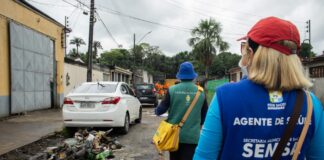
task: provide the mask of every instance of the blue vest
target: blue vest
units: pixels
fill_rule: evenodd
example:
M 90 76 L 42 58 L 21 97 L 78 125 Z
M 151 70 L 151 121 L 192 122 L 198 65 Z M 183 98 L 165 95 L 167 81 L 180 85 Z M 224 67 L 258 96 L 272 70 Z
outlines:
M 261 85 L 256 84 L 246 78 L 237 83 L 233 83 L 225 85 L 217 89 L 217 96 L 221 114 L 223 129 L 223 148 L 220 154 L 220 159 L 229 160 L 252 159 L 260 160 L 266 159 L 270 160 L 280 139 L 282 136 L 294 107 L 296 98 L 296 91 L 280 92 L 270 92 Z M 293 135 L 290 139 L 282 155 L 282 160 L 291 160 L 295 148 L 306 118 L 307 106 L 307 99 L 304 93 L 304 102 L 302 112 L 294 131 Z M 304 159 L 305 153 L 310 145 L 310 141 L 314 133 L 314 125 L 311 124 L 307 134 L 300 154 L 299 159 Z M 312 118 L 312 122 L 314 122 L 314 115 Z

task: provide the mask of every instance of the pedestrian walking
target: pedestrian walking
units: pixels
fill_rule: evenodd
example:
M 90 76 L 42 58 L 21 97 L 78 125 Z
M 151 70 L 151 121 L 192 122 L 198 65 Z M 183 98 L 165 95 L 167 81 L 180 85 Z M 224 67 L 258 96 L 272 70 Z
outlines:
M 167 122 L 173 124 L 179 124 L 185 113 L 189 107 L 195 96 L 198 90 L 198 86 L 192 81 L 197 77 L 197 73 L 195 73 L 193 66 L 190 62 L 185 62 L 180 65 L 177 77 L 181 82 L 169 88 L 164 100 L 160 104 L 156 109 L 156 114 L 159 115 L 163 114 L 168 111 Z M 201 93 L 199 97 L 188 117 L 184 123 L 180 131 L 179 149 L 176 151 L 170 153 L 170 160 L 188 160 L 192 159 L 195 149 L 197 145 L 200 134 L 201 127 L 204 122 L 205 117 L 208 109 L 208 105 L 206 99 L 205 94 Z
M 217 159 L 232 160 L 250 159 L 265 160 L 283 160 L 300 159 L 323 160 L 324 156 L 324 117 L 323 108 L 319 100 L 312 93 L 302 90 L 312 85 L 303 72 L 303 68 L 298 54 L 300 49 L 300 38 L 299 33 L 295 25 L 291 22 L 274 17 L 269 17 L 262 19 L 256 23 L 248 33 L 246 38 L 247 42 L 242 48 L 242 62 L 241 66 L 246 66 L 247 70 L 247 78 L 237 83 L 230 83 L 218 88 L 214 96 L 208 111 L 197 149 L 195 150 L 194 160 L 213 160 Z

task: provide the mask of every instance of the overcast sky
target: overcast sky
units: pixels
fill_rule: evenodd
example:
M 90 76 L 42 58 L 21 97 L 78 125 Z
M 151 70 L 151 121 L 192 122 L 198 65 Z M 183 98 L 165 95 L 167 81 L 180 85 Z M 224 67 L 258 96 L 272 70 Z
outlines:
M 317 54 L 321 54 L 324 49 L 324 20 L 323 18 L 324 0 L 230 0 L 95 0 L 95 5 L 99 15 L 113 36 L 116 42 L 109 35 L 103 26 L 102 22 L 98 20 L 95 24 L 94 31 L 94 40 L 98 40 L 102 43 L 104 50 L 116 49 L 120 43 L 126 49 L 132 48 L 133 42 L 133 35 L 135 32 L 137 41 L 146 35 L 142 41 L 159 47 L 166 55 L 171 56 L 181 51 L 192 50 L 187 42 L 191 35 L 189 30 L 197 26 L 200 21 L 207 18 L 212 17 L 217 21 L 221 23 L 223 30 L 221 35 L 230 45 L 229 52 L 239 53 L 239 44 L 236 40 L 246 34 L 249 30 L 259 19 L 270 16 L 274 16 L 291 21 L 298 27 L 300 33 L 301 41 L 308 38 L 308 33 L 306 33 L 306 21 L 311 20 L 311 42 Z M 69 16 L 69 24 L 73 31 L 69 36 L 68 40 L 74 37 L 82 37 L 88 44 L 89 20 L 89 15 L 84 15 L 83 12 L 88 11 L 87 7 L 82 6 L 75 0 L 25 0 L 30 3 L 58 21 L 64 25 L 64 16 Z M 89 5 L 91 0 L 78 0 L 83 3 Z M 80 50 L 84 52 L 88 49 L 84 45 Z M 143 20 L 150 21 L 151 23 L 141 21 Z M 74 47 L 70 45 L 68 50 Z

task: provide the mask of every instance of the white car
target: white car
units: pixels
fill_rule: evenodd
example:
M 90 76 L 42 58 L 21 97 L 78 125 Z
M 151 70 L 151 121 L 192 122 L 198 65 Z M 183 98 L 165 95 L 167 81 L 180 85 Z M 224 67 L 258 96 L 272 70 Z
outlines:
M 142 116 L 142 109 L 141 104 L 130 87 L 126 83 L 122 82 L 86 82 L 81 85 L 74 90 L 65 97 L 63 107 L 63 115 L 64 125 L 67 127 L 120 127 L 121 131 L 126 134 L 129 129 L 129 124 L 132 122 L 140 123 Z

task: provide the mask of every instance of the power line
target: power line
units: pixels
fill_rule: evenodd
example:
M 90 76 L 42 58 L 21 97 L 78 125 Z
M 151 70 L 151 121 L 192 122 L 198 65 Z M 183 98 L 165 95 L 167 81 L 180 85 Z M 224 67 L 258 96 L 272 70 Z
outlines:
M 37 2 L 39 1 L 31 0 L 27 0 L 29 1 L 37 4 L 49 6 L 63 7 L 68 7 L 70 6 L 59 5 L 51 3 Z
M 173 0 L 168 0 L 170 1 L 165 1 L 172 5 L 182 9 L 184 10 L 191 11 L 191 12 L 199 15 L 205 17 L 209 18 L 210 17 L 214 17 L 214 16 L 206 14 L 205 12 L 198 8 L 190 8 L 182 7 L 185 5 L 181 3 Z M 243 23 L 236 19 L 231 17 L 224 18 L 222 17 L 226 17 L 224 15 L 217 13 L 217 14 L 221 16 L 217 18 L 219 18 L 224 19 L 222 20 L 227 21 L 231 23 L 237 24 L 241 24 L 241 25 L 250 27 L 250 25 L 245 23 Z M 215 12 L 212 13 L 216 14 Z M 228 19 L 231 18 L 232 20 Z
M 72 25 L 72 28 L 74 28 L 78 21 L 82 11 L 79 11 L 79 12 L 76 17 L 75 21 Z
M 241 14 L 243 14 L 258 18 L 258 19 L 267 17 L 265 16 L 263 16 L 250 13 L 238 10 L 236 10 L 231 8 L 219 7 L 221 6 L 214 4 L 216 3 L 206 3 L 206 2 L 202 0 L 203 1 L 198 1 L 202 3 L 203 3 L 208 6 L 209 6 L 213 5 L 211 6 L 216 7 L 222 9 L 224 11 L 235 12 Z M 304 22 L 297 20 L 291 19 L 289 20 L 295 23 L 304 23 Z M 248 20 L 250 19 L 245 19 Z
M 72 3 L 67 1 L 68 0 L 61 0 L 64 2 L 77 8 L 81 8 L 81 7 Z M 89 9 L 89 8 L 88 7 L 88 9 Z
M 136 20 L 152 24 L 162 26 L 168 28 L 177 30 L 186 32 L 190 32 L 191 30 L 192 29 L 177 26 L 164 24 L 161 23 L 148 20 L 136 17 L 120 12 L 103 6 L 99 6 L 106 10 L 100 10 L 105 12 L 108 13 L 113 14 L 125 17 Z
M 140 18 L 125 14 L 119 11 L 114 10 L 110 8 L 108 8 L 104 6 L 98 5 L 101 7 L 107 10 L 101 10 L 108 13 L 115 14 L 121 16 L 122 16 L 133 19 L 149 23 L 162 26 L 169 28 L 176 29 L 188 32 L 190 32 L 191 29 L 175 26 L 162 24 L 160 23 L 147 20 Z M 84 6 L 88 8 L 90 7 L 85 4 L 81 2 L 79 1 L 81 0 L 75 0 Z
M 148 20 L 147 20 L 140 18 L 128 15 L 112 9 L 102 6 L 100 6 L 101 8 L 97 8 L 102 11 L 112 14 L 113 14 L 125 17 L 136 20 L 152 24 L 157 25 L 171 29 L 177 30 L 185 32 L 191 33 L 191 32 L 193 29 L 177 26 L 175 26 L 164 24 L 161 23 Z M 235 33 L 223 32 L 225 34 L 240 35 L 238 36 L 245 35 L 240 33 Z M 100 9 L 104 8 L 102 9 L 106 9 L 107 10 L 102 10 Z
M 104 12 L 117 15 L 136 20 L 152 24 L 157 25 L 171 29 L 179 30 L 180 31 L 187 32 L 191 33 L 192 29 L 178 26 L 164 24 L 157 22 L 152 21 L 144 19 L 129 15 L 113 9 L 100 5 L 96 5 L 101 8 L 98 8 L 98 10 L 100 10 Z M 88 8 L 90 7 L 79 1 L 81 0 L 75 0 L 84 6 Z M 225 33 L 228 34 L 241 35 L 243 34 L 237 33 Z M 104 9 L 106 10 L 103 10 Z
M 120 18 L 120 20 L 126 30 L 129 34 L 133 34 L 134 33 L 133 28 L 129 27 L 129 23 L 123 18 Z M 123 11 L 118 4 L 118 3 L 115 2 L 117 1 L 111 1 L 113 8 L 115 8 L 120 11 Z
M 101 22 L 109 35 L 115 43 L 118 47 L 120 45 L 116 40 L 112 34 L 109 30 L 108 28 L 101 18 L 98 12 L 95 12 L 99 20 L 100 22 L 101 20 Z
M 70 17 L 74 14 L 77 9 L 78 11 L 78 8 L 74 8 L 72 12 L 70 13 L 68 17 Z
M 205 1 L 201 1 L 199 2 L 203 3 L 208 6 L 213 5 L 211 6 L 219 8 L 225 11 L 234 12 L 241 14 L 243 14 L 259 18 L 263 18 L 265 16 L 261 16 L 259 15 L 253 14 L 246 12 L 241 11 L 228 8 L 221 7 L 217 5 L 214 3 L 206 3 Z
M 112 14 L 124 17 L 131 19 L 148 23 L 155 25 L 161 26 L 167 28 L 176 30 L 186 32 L 191 33 L 192 29 L 178 26 L 164 24 L 157 22 L 152 21 L 129 15 L 113 9 L 100 5 L 96 5 L 99 7 L 97 9 L 106 13 Z M 224 34 L 229 35 L 236 35 L 240 36 L 245 34 L 237 33 L 233 33 L 223 32 Z M 89 8 L 89 6 L 88 6 L 79 0 L 74 0 L 78 2 L 87 8 Z M 97 12 L 96 12 L 97 14 L 99 13 Z
M 95 15 L 96 14 L 99 21 L 101 21 L 102 24 L 109 35 L 117 46 L 121 45 L 116 41 L 116 40 L 112 34 L 109 30 L 106 24 L 105 24 L 97 11 L 95 11 Z M 90 7 L 79 0 L 75 0 L 79 3 L 77 4 L 80 4 L 89 9 L 90 9 Z M 77 7 L 73 4 L 69 3 L 69 4 L 74 6 Z M 62 0 L 64 1 L 66 0 Z

